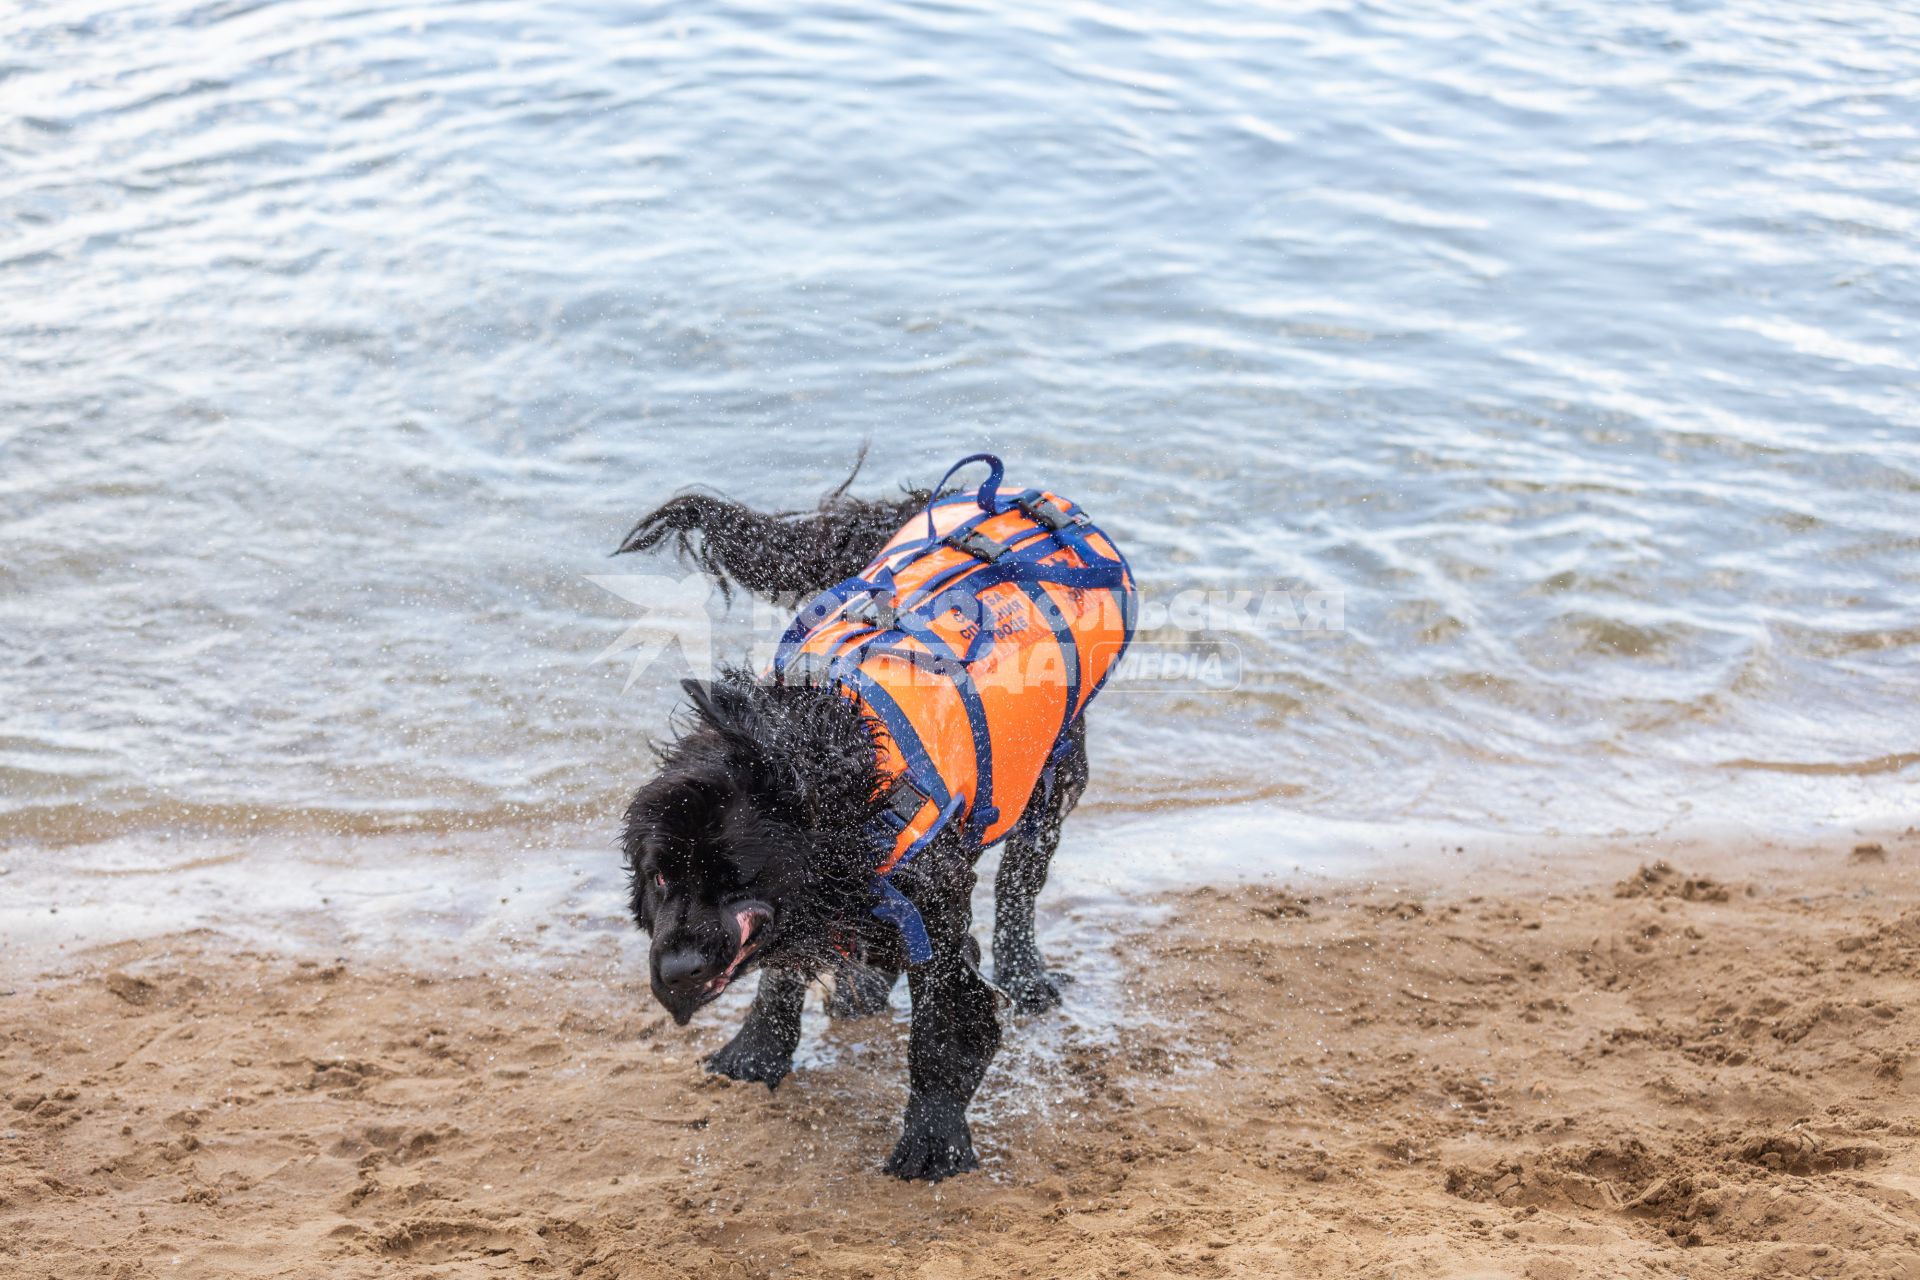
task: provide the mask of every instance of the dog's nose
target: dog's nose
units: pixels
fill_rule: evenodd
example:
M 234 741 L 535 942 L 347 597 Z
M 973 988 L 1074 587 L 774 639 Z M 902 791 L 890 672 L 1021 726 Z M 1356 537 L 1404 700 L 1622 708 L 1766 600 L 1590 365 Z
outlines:
M 680 948 L 667 953 L 656 960 L 655 971 L 661 986 L 670 992 L 680 994 L 698 990 L 718 976 L 725 967 L 724 961 L 718 960 L 695 948 Z

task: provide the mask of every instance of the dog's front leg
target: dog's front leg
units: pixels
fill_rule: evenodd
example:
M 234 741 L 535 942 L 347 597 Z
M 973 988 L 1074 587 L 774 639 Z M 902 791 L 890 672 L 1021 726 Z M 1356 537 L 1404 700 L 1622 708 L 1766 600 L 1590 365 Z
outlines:
M 710 1072 L 737 1080 L 762 1082 L 773 1090 L 789 1072 L 801 1032 L 801 1020 L 808 979 L 803 973 L 790 969 L 769 968 L 763 971 L 756 997 L 740 1030 L 728 1045 L 708 1058 L 705 1065 Z
M 932 962 L 908 974 L 913 1011 L 909 1050 L 910 1094 L 901 1137 L 884 1169 L 902 1179 L 937 1181 L 978 1167 L 965 1112 L 1000 1042 L 994 994 L 978 972 L 979 947 L 970 935 L 968 899 L 974 877 L 968 872 L 965 885 L 947 899 L 951 905 L 938 916 L 929 912 L 927 922 L 936 953 Z

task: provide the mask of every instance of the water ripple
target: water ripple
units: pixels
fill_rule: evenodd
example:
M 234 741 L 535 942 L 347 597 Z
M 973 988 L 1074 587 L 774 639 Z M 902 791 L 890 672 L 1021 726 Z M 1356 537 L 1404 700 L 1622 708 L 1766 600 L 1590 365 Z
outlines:
M 873 484 L 929 480 L 949 458 L 987 445 L 1088 503 L 1124 540 L 1150 591 L 1330 590 L 1344 599 L 1345 631 L 1237 636 L 1246 669 L 1233 694 L 1114 694 L 1095 728 L 1104 765 L 1093 804 L 1119 811 L 1261 799 L 1335 819 L 1640 828 L 1709 809 L 1769 821 L 1851 820 L 1915 807 L 1913 708 L 1920 703 L 1920 409 L 1913 338 L 1920 329 L 1920 15 L 1851 0 L 1820 6 L 1345 6 L 882 4 L 858 12 L 730 1 L 696 11 L 612 4 L 33 0 L 0 13 L 0 270 L 15 306 L 0 311 L 0 838 L 95 839 L 152 826 L 355 832 L 586 820 L 617 805 L 674 693 L 673 670 L 620 696 L 624 673 L 591 661 L 627 620 L 584 580 L 637 509 L 694 480 L 783 507 L 829 488 L 866 438 Z M 743 651 L 758 633 L 744 612 L 721 620 L 722 642 Z

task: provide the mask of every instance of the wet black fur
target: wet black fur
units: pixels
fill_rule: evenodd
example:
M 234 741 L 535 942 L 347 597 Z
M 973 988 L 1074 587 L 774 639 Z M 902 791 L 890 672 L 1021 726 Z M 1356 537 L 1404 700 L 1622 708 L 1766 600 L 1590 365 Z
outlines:
M 706 1064 L 715 1073 L 776 1086 L 790 1069 L 808 983 L 823 972 L 835 975 L 829 1013 L 849 1017 L 880 1010 L 907 964 L 898 930 L 871 915 L 870 873 L 883 851 L 867 832 L 879 805 L 872 725 L 843 697 L 829 690 L 765 682 L 732 670 L 711 683 L 687 682 L 693 710 L 628 808 L 623 838 L 636 921 L 651 935 L 656 996 L 683 1022 L 699 1001 L 664 992 L 659 977 L 662 952 L 690 950 L 710 966 L 728 962 L 739 939 L 728 923 L 741 904 L 765 904 L 774 914 L 750 962 L 762 970 L 758 994 L 740 1032 Z M 892 880 L 920 910 L 936 952 L 932 961 L 907 973 L 914 1011 L 909 1051 L 910 1096 L 900 1140 L 885 1168 L 898 1177 L 937 1180 L 978 1166 L 964 1112 L 1001 1039 L 995 1003 L 1003 998 L 1030 1012 L 1057 1005 L 1059 976 L 1045 970 L 1034 938 L 1034 907 L 1062 826 L 1087 782 L 1084 724 L 1077 722 L 1050 793 L 1038 794 L 1006 843 L 996 883 L 993 984 L 980 973 L 980 949 L 970 934 L 975 848 L 956 833 L 941 836 Z M 767 515 L 709 494 L 682 494 L 638 522 L 619 551 L 647 550 L 667 542 L 722 583 L 787 600 L 811 595 L 857 572 L 928 499 L 924 490 L 890 502 L 848 498 L 843 484 L 812 511 Z
M 762 514 L 712 493 L 686 491 L 636 522 L 614 554 L 646 551 L 669 543 L 682 559 L 694 563 L 714 579 L 729 596 L 733 588 L 787 603 L 808 596 L 857 573 L 908 519 L 927 505 L 928 491 L 908 490 L 900 498 L 871 500 L 848 497 L 846 492 L 859 472 L 859 462 L 845 482 L 824 497 L 817 509 Z

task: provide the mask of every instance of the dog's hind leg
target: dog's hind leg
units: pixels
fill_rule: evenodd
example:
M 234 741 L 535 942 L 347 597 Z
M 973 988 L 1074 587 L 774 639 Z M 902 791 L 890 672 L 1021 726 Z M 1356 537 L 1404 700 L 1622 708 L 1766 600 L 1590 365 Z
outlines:
M 745 1022 L 730 1043 L 706 1060 L 707 1071 L 737 1080 L 761 1082 L 773 1090 L 789 1072 L 801 1032 L 801 1019 L 808 978 L 802 973 L 793 969 L 770 968 L 763 971 L 758 990 Z
M 965 1112 L 1001 1040 L 993 992 L 978 972 L 979 947 L 970 934 L 969 892 L 975 879 L 970 868 L 944 898 L 942 910 L 923 910 L 935 958 L 908 973 L 913 1009 L 909 1048 L 909 1098 L 900 1139 L 885 1165 L 886 1172 L 903 1179 L 937 1181 L 978 1167 Z
M 1023 819 L 1009 835 L 995 879 L 995 917 L 993 933 L 994 982 L 1012 998 L 1017 1009 L 1032 1013 L 1054 1008 L 1061 1003 L 1060 985 L 1071 978 L 1047 970 L 1037 946 L 1035 916 L 1037 899 L 1046 881 L 1065 819 L 1079 801 L 1089 777 L 1084 716 L 1069 729 L 1069 751 L 1057 762 L 1050 794 L 1035 794 Z
M 835 966 L 832 987 L 825 1006 L 827 1014 L 836 1020 L 868 1017 L 886 1011 L 892 990 L 900 976 L 898 971 L 847 960 Z

